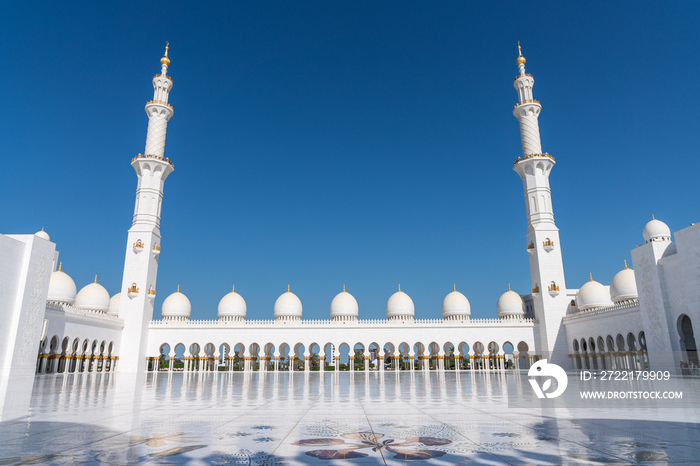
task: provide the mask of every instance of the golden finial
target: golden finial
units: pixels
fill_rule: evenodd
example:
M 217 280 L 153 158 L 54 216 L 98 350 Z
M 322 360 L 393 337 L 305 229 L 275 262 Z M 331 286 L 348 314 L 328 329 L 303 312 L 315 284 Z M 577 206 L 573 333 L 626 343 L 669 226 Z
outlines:
M 96 284 L 97 282 L 97 275 L 95 275 L 94 283 Z
M 626 260 L 624 260 L 624 265 L 625 265 L 624 269 L 628 269 L 628 266 Z
M 61 266 L 62 268 L 62 262 L 59 263 L 58 271 L 62 271 Z
M 655 220 L 654 214 L 652 214 L 652 220 Z
M 508 291 L 511 291 L 511 286 L 509 282 L 508 287 Z
M 44 231 L 44 227 L 42 227 L 41 231 Z
M 343 286 L 343 292 L 346 292 L 345 287 L 345 283 Z
M 401 292 L 401 288 L 399 283 L 398 287 L 398 291 Z
M 166 45 L 165 52 L 164 56 L 162 57 L 160 61 L 162 65 L 168 66 L 170 65 L 170 61 L 168 57 L 169 42 L 166 41 Z
M 456 284 L 453 284 L 453 292 L 456 292 Z
M 590 278 L 590 282 L 594 281 L 593 280 L 592 277 L 592 273 L 589 273 Z
M 287 292 L 290 292 L 290 286 L 288 283 L 288 288 Z
M 232 287 L 232 293 L 235 293 L 235 283 Z
M 177 290 L 177 291 L 175 292 L 180 293 L 180 287 L 178 283 Z
M 516 61 L 516 62 L 518 66 L 523 65 L 527 62 L 526 61 L 525 57 L 523 57 L 521 51 L 521 47 L 519 42 L 518 40 L 518 45 L 519 55 Z

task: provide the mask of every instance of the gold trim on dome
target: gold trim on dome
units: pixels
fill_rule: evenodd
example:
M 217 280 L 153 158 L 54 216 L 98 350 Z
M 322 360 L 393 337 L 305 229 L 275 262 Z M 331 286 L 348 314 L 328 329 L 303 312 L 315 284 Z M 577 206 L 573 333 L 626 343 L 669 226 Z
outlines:
M 161 58 L 160 63 L 163 65 L 168 66 L 170 65 L 170 61 L 168 57 L 169 42 L 167 41 L 166 40 L 166 44 L 164 56 Z

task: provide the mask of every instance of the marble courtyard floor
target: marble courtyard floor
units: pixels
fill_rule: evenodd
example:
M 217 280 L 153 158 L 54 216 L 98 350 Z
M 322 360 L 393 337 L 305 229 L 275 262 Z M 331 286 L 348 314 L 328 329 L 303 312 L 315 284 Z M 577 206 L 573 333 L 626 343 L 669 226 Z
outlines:
M 282 465 L 305 464 L 384 464 L 489 465 L 512 464 L 700 464 L 700 409 L 625 408 L 615 409 L 544 409 L 540 407 L 508 407 L 507 384 L 520 383 L 518 373 L 474 373 L 466 372 L 276 373 L 168 373 L 135 375 L 100 373 L 48 375 L 0 383 L 3 397 L 0 425 L 0 464 L 133 464 Z

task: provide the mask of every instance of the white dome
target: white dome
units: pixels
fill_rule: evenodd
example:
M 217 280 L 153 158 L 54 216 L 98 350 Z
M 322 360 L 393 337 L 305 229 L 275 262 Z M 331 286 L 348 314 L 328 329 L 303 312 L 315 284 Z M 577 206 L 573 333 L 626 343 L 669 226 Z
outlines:
M 233 291 L 224 296 L 220 301 L 218 307 L 217 316 L 220 318 L 238 318 L 245 319 L 247 312 L 247 306 L 245 301 L 240 294 L 236 293 L 234 287 Z
M 576 301 L 578 308 L 582 311 L 597 308 L 606 307 L 612 305 L 612 303 L 609 290 L 604 286 L 598 282 L 593 280 L 591 275 L 591 280 L 583 285 L 579 290 Z
M 106 312 L 109 310 L 110 302 L 110 297 L 108 292 L 103 286 L 97 283 L 97 277 L 95 277 L 95 282 L 86 286 L 79 291 L 75 299 L 75 307 L 83 309 L 96 310 Z
M 643 232 L 643 236 L 646 243 L 653 241 L 671 241 L 671 232 L 669 227 L 665 223 L 653 218 L 645 226 Z
M 35 237 L 36 236 L 43 239 L 50 241 L 50 236 L 45 232 L 43 228 L 42 229 L 42 230 L 35 233 Z
M 456 316 L 469 316 L 471 311 L 468 299 L 460 292 L 456 291 L 456 288 L 444 298 L 442 305 L 442 316 L 445 318 Z
M 298 297 L 288 289 L 288 291 L 282 294 L 276 301 L 274 305 L 274 318 L 287 318 L 300 319 L 302 316 L 302 304 Z
M 343 291 L 334 297 L 331 303 L 330 310 L 331 318 L 348 317 L 358 317 L 359 313 L 359 307 L 355 298 L 349 293 L 345 291 L 345 287 L 343 287 Z
M 76 299 L 77 289 L 75 284 L 71 277 L 61 270 L 60 264 L 59 269 L 53 272 L 51 276 L 47 298 L 47 301 L 63 302 L 69 304 L 74 304 Z
M 497 303 L 497 314 L 499 318 L 508 317 L 523 317 L 525 313 L 522 299 L 519 294 L 511 290 L 509 285 L 509 290 L 502 294 Z
M 634 271 L 628 268 L 625 260 L 625 268 L 616 274 L 610 285 L 610 294 L 613 302 L 617 303 L 618 302 L 631 299 L 638 297 Z
M 107 315 L 118 317 L 119 315 L 119 310 L 121 299 L 121 293 L 116 293 L 110 300 L 109 309 L 107 313 Z
M 409 296 L 399 289 L 399 291 L 393 294 L 389 299 L 386 306 L 386 314 L 388 319 L 399 318 L 413 317 L 415 313 L 415 307 L 413 302 Z
M 180 318 L 189 319 L 191 314 L 191 304 L 188 298 L 184 294 L 179 291 L 179 285 L 178 287 L 178 291 L 168 296 L 162 304 L 161 312 L 161 316 L 163 319 L 172 318 Z

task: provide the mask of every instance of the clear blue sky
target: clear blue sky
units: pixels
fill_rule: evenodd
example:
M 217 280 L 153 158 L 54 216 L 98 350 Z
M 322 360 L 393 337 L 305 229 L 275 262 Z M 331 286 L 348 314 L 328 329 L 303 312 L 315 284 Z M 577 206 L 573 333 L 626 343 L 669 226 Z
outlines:
M 473 317 L 495 317 L 496 300 L 509 284 L 520 294 L 530 289 L 522 184 L 511 164 L 521 153 L 518 123 L 512 115 L 518 39 L 535 80 L 534 96 L 544 104 L 540 122 L 543 148 L 557 158 L 551 177 L 554 211 L 561 238 L 568 287 L 579 288 L 590 274 L 606 286 L 642 237 L 642 229 L 653 213 L 675 231 L 700 220 L 698 183 L 700 39 L 699 2 L 481 2 L 351 2 L 337 2 L 105 3 L 8 2 L 0 19 L 0 121 L 2 233 L 32 233 L 44 227 L 57 244 L 64 267 L 81 289 L 96 275 L 112 295 L 120 289 L 127 231 L 132 221 L 136 177 L 129 160 L 144 149 L 147 119 L 142 107 L 152 98 L 151 77 L 158 72 L 165 41 L 170 41 L 173 117 L 169 124 L 166 151 L 177 169 L 166 181 L 161 230 L 163 236 L 155 313 L 178 284 L 193 304 L 193 318 L 216 318 L 217 303 L 234 285 L 248 303 L 248 318 L 272 318 L 273 303 L 289 284 L 303 302 L 305 318 L 327 318 L 331 300 L 345 285 L 358 301 L 362 318 L 384 318 L 386 301 L 399 285 L 415 300 L 417 318 L 439 318 L 441 303 L 454 284 L 470 299 Z

